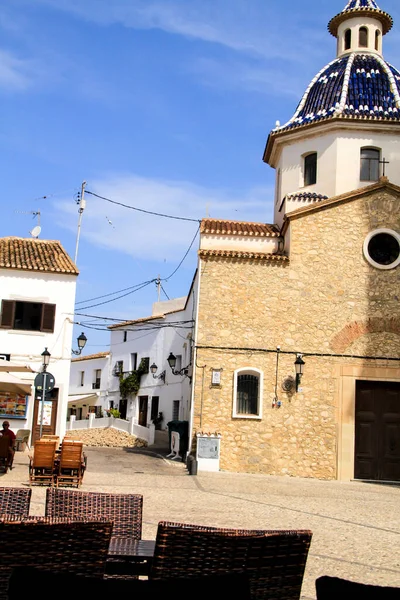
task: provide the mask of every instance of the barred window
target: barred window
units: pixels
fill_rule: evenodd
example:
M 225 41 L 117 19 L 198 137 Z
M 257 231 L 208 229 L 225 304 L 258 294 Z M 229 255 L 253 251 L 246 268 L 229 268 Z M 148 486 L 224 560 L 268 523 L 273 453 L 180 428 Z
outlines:
M 258 369 L 248 368 L 235 370 L 234 379 L 234 393 L 233 416 L 239 418 L 261 418 L 262 378 L 262 373 Z
M 360 163 L 360 181 L 378 181 L 379 179 L 380 149 L 369 148 L 363 147 L 365 148 L 361 148 Z

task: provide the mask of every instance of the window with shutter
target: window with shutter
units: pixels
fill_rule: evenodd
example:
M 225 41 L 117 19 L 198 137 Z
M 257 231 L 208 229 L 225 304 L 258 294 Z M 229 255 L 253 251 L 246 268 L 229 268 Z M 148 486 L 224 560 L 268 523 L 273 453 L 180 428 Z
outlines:
M 3 328 L 12 329 L 14 325 L 15 311 L 15 301 L 6 300 L 2 300 L 2 305 L 1 318 L 0 327 Z
M 54 332 L 55 313 L 56 309 L 56 305 L 52 304 L 43 304 L 42 317 L 41 327 L 41 331 L 50 333 Z

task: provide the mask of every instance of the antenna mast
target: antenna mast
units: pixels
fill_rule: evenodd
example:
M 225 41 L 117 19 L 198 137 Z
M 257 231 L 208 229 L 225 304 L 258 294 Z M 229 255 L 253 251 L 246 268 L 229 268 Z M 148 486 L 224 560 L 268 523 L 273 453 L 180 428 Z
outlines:
M 81 191 L 79 201 L 79 207 L 78 211 L 79 215 L 78 224 L 77 237 L 76 241 L 75 256 L 74 261 L 75 265 L 77 264 L 77 260 L 79 244 L 81 228 L 82 217 L 86 206 L 86 201 L 84 197 L 85 188 L 86 186 L 86 181 L 84 181 L 81 187 Z

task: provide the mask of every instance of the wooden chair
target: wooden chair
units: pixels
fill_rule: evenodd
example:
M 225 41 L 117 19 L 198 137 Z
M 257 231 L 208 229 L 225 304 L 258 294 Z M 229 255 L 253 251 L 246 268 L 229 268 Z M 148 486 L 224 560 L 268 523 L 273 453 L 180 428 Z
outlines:
M 0 436 L 0 469 L 7 473 L 10 463 L 10 438 L 7 436 Z
M 33 456 L 30 456 L 29 471 L 29 484 L 36 483 L 47 483 L 54 486 L 54 480 L 56 441 L 46 441 L 36 440 L 34 447 Z
M 56 450 L 60 449 L 59 448 L 60 443 L 60 439 L 58 435 L 55 435 L 45 434 L 39 439 L 42 441 L 55 441 L 56 443 Z
M 56 488 L 60 485 L 75 485 L 79 488 L 81 486 L 85 467 L 83 452 L 83 442 L 74 442 L 64 439 L 62 443 L 61 452 L 59 462 L 58 471 L 56 477 Z
M 30 504 L 32 491 L 30 488 L 0 487 L 0 514 L 9 514 L 19 518 L 26 517 L 29 515 Z
M 143 496 L 138 494 L 118 494 L 80 491 L 67 489 L 47 488 L 46 495 L 45 513 L 47 517 L 56 518 L 72 518 L 84 514 L 87 519 L 107 518 L 113 522 L 112 537 L 136 539 L 140 541 L 142 534 L 142 520 Z
M 19 451 L 22 444 L 26 444 L 29 450 L 29 440 L 31 431 L 28 429 L 18 429 L 16 435 L 16 441 L 15 439 L 16 445 L 16 450 Z
M 245 573 L 249 578 L 251 598 L 257 600 L 284 598 L 290 600 L 299 600 L 305 567 L 312 536 L 311 531 L 306 530 L 290 531 L 222 529 L 177 523 L 159 522 L 154 557 L 149 579 L 154 580 L 161 580 L 198 577 L 232 573 Z
M 0 537 L 5 551 L 1 553 L 0 568 L 0 600 L 7 600 L 7 591 L 9 578 L 13 569 L 20 566 L 50 569 L 52 573 L 65 573 L 102 578 L 104 574 L 108 548 L 112 530 L 112 522 L 101 519 L 94 521 L 88 521 L 84 519 L 65 519 L 53 520 L 43 517 L 29 517 L 23 520 L 17 520 L 7 515 L 1 515 L 0 520 Z M 73 595 L 75 590 L 67 590 Z M 46 594 L 46 589 L 41 591 Z

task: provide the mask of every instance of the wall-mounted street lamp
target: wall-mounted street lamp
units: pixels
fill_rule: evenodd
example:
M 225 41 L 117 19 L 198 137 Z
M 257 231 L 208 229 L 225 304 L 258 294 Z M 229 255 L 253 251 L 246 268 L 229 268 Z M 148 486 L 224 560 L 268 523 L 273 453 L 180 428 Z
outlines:
M 155 379 L 161 379 L 165 384 L 165 378 L 166 374 L 165 370 L 160 373 L 160 375 L 156 375 L 157 369 L 158 371 L 158 367 L 153 361 L 153 363 L 150 367 L 150 371 Z
M 49 364 L 51 355 L 47 348 L 47 346 L 44 351 L 43 351 L 41 355 L 42 357 L 42 372 L 46 372 L 47 368 Z
M 296 387 L 296 392 L 298 392 L 299 384 L 300 386 L 302 375 L 303 377 L 305 363 L 302 358 L 302 354 L 298 354 L 295 363 L 296 379 L 295 383 Z
M 175 354 L 174 356 L 172 352 L 171 351 L 167 359 L 169 365 L 171 369 L 173 375 L 177 375 L 177 376 L 181 375 L 188 376 L 189 370 L 188 366 L 180 369 L 181 370 L 175 370 L 177 360 Z
M 71 350 L 74 355 L 80 355 L 86 344 L 87 340 L 87 338 L 83 332 L 82 332 L 80 336 L 77 339 L 78 346 L 78 350 Z

